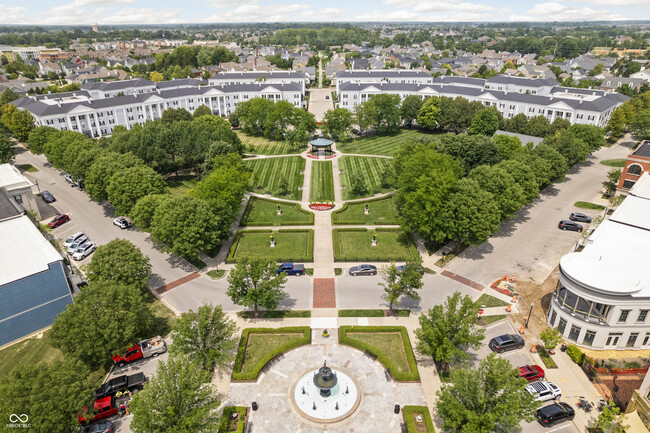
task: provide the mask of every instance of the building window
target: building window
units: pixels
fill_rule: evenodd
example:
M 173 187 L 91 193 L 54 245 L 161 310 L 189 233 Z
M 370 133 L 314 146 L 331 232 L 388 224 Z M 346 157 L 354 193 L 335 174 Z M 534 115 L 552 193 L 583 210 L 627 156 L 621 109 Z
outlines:
M 634 347 L 635 344 L 639 334 L 637 333 L 631 333 L 629 337 L 627 342 L 626 347 Z
M 558 312 L 554 311 L 552 313 L 551 319 L 549 323 L 550 327 L 554 327 L 555 321 L 557 317 L 557 313 Z
M 637 322 L 645 322 L 647 316 L 648 310 L 640 310 L 639 316 L 637 320 Z
M 608 346 L 617 346 L 620 338 L 623 335 L 620 333 L 610 333 L 606 341 L 605 345 Z
M 18 204 L 22 204 L 23 203 L 22 196 L 20 195 L 14 195 L 13 197 Z
M 558 325 L 558 331 L 563 335 L 567 324 L 566 320 L 565 320 L 561 318 Z
M 631 310 L 621 310 L 620 315 L 618 321 L 620 323 L 625 323 Z
M 589 346 L 591 346 L 592 345 L 596 334 L 594 331 L 588 331 L 590 330 L 586 331 L 583 341 L 583 344 Z
M 581 331 L 581 328 L 574 325 L 573 325 L 568 336 L 568 339 L 575 341 L 577 341 L 579 335 Z
M 629 166 L 627 171 L 629 175 L 630 174 L 635 175 L 640 175 L 642 172 L 642 168 L 640 165 L 636 164 L 633 164 Z
M 646 334 L 644 337 L 643 344 L 641 345 L 645 346 L 647 345 L 650 339 L 650 334 Z
M 623 188 L 626 189 L 631 189 L 634 185 L 636 183 L 635 181 L 625 180 L 623 184 Z

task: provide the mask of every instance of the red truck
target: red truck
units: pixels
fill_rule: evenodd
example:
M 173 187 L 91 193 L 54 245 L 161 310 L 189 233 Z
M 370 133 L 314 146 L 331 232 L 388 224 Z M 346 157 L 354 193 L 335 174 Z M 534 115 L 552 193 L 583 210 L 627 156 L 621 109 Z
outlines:
M 123 367 L 128 363 L 140 359 L 151 357 L 155 357 L 162 353 L 166 352 L 167 348 L 165 341 L 159 336 L 153 338 L 140 341 L 139 343 L 131 347 L 123 354 L 117 354 L 112 356 L 114 362 L 119 368 Z
M 84 425 L 93 423 L 98 421 L 118 414 L 125 413 L 127 405 L 131 398 L 130 394 L 129 394 L 118 397 L 110 396 L 99 399 L 94 402 L 93 413 L 87 417 L 83 415 L 88 413 L 88 407 L 84 407 L 83 412 L 78 414 L 77 417 L 80 425 Z

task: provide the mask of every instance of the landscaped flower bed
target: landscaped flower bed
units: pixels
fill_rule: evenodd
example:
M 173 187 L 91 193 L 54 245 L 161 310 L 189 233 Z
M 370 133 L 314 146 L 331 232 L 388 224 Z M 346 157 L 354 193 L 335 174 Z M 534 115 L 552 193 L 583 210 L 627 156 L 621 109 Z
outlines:
M 312 202 L 314 203 L 310 203 L 309 207 L 314 210 L 324 211 L 325 210 L 329 210 L 333 208 L 334 207 L 334 203 L 326 203 Z
M 505 277 L 497 280 L 493 283 L 491 284 L 491 288 L 507 296 L 512 296 L 513 292 L 509 289 L 504 287 L 499 287 L 500 284 L 504 281 L 505 281 Z

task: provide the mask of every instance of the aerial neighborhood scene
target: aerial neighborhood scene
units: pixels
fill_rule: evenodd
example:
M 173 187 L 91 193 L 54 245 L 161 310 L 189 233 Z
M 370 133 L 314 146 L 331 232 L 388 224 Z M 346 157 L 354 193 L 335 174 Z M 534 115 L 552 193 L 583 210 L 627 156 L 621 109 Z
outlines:
M 647 0 L 489 1 L 280 2 L 272 0 L 195 0 L 184 5 L 168 0 L 0 0 L 0 432 L 78 433 L 650 433 L 650 4 Z

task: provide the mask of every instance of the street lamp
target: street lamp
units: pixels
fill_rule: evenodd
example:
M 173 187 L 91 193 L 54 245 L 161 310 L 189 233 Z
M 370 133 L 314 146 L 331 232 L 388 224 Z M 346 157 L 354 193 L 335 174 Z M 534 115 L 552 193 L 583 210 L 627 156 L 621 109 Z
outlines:
M 534 305 L 534 302 L 532 302 L 530 308 L 528 317 L 525 324 L 525 328 L 527 329 Z

